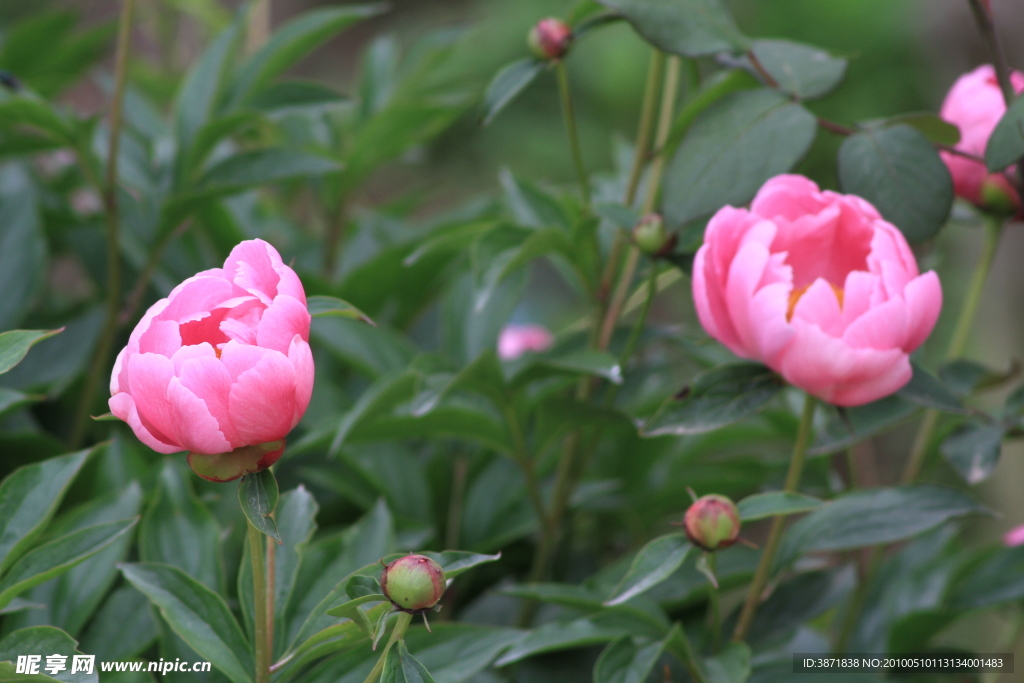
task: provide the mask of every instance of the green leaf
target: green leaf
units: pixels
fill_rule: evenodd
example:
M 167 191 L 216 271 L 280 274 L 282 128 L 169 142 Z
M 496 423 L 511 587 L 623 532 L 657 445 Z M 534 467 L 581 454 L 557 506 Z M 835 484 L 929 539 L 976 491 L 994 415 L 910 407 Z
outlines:
M 1019 96 L 1008 108 L 992 132 L 985 149 L 985 161 L 989 172 L 998 172 L 1017 162 L 1024 154 L 1024 96 Z
M 822 504 L 821 500 L 801 494 L 782 491 L 776 491 L 751 495 L 741 500 L 737 505 L 742 522 L 748 522 L 770 517 L 796 514 L 810 511 L 816 509 Z
M 885 219 L 896 225 L 910 242 L 920 242 L 934 237 L 948 218 L 954 195 L 950 174 L 933 146 L 921 133 L 907 125 L 899 125 L 878 130 L 865 130 L 846 139 L 840 148 L 838 156 L 838 178 L 843 191 L 860 196 L 873 204 Z
M 603 650 L 595 665 L 593 677 L 594 683 L 642 683 L 646 681 L 665 648 L 666 641 L 651 641 L 626 635 L 614 641 Z
M 125 533 L 94 555 L 58 577 L 36 587 L 29 595 L 32 600 L 48 605 L 44 611 L 33 615 L 34 623 L 54 625 L 77 637 L 118 577 L 116 563 L 124 560 L 132 544 L 132 533 Z M 124 488 L 94 499 L 65 513 L 54 522 L 46 532 L 49 539 L 100 524 L 123 520 L 139 514 L 143 496 L 142 487 L 133 480 Z
M 87 674 L 81 671 L 71 674 L 73 656 L 84 654 L 78 648 L 78 643 L 69 635 L 60 629 L 50 626 L 35 626 L 11 632 L 0 641 L 0 681 L 15 683 L 30 683 L 34 681 L 60 681 L 68 683 L 99 683 L 99 665 L 95 665 L 93 673 Z M 39 675 L 15 674 L 18 655 L 38 654 L 42 656 Z M 51 654 L 64 655 L 66 669 L 51 676 L 45 672 L 46 656 Z
M 371 645 L 373 650 L 375 650 L 386 632 L 389 619 L 395 612 L 392 610 L 383 610 L 380 614 L 372 630 L 371 636 Z
M 707 683 L 745 683 L 751 675 L 751 649 L 746 643 L 738 642 L 729 642 L 717 656 L 705 659 L 703 668 Z
M 418 659 L 431 670 L 438 681 L 469 681 L 484 670 L 502 651 L 522 636 L 522 632 L 514 629 L 489 627 L 479 624 L 453 623 L 437 623 L 432 626 L 433 634 L 423 629 L 411 629 L 407 634 L 405 640 Z
M 763 89 L 734 91 L 711 104 L 694 121 L 665 173 L 664 212 L 668 224 L 677 226 L 713 213 L 725 205 L 739 206 L 748 202 L 768 179 L 790 170 L 807 152 L 817 132 L 816 119 L 812 114 L 777 91 Z
M 59 505 L 71 481 L 93 451 L 84 450 L 19 468 L 6 477 L 0 485 L 0 575 L 25 552 L 41 533 Z
M 680 567 L 693 547 L 683 533 L 674 533 L 659 537 L 649 542 L 637 553 L 629 569 L 604 605 L 611 606 L 620 604 L 648 590 L 666 579 Z
M 985 555 L 967 565 L 950 588 L 946 601 L 952 609 L 977 609 L 1010 602 L 1018 602 L 1024 595 L 1024 545 L 1010 548 L 1003 548 Z
M 808 452 L 812 455 L 833 453 L 870 436 L 885 432 L 917 411 L 918 406 L 902 398 L 897 394 L 860 406 L 848 409 L 839 409 L 818 435 Z
M 309 81 L 292 80 L 271 85 L 261 91 L 250 101 L 249 106 L 264 112 L 281 112 L 304 108 L 334 106 L 348 102 L 349 98 L 320 83 Z
M 278 543 L 283 544 L 275 522 L 271 516 L 276 508 L 279 497 L 278 484 L 273 473 L 269 468 L 258 472 L 244 475 L 239 484 L 238 495 L 242 510 L 250 524 L 262 533 L 268 536 Z
M 767 39 L 753 41 L 752 52 L 764 68 L 776 81 L 780 89 L 800 99 L 814 99 L 826 95 L 836 88 L 842 80 L 846 72 L 847 60 L 833 56 L 824 50 L 807 45 L 784 40 Z
M 875 545 L 891 543 L 911 538 L 953 519 L 986 512 L 985 508 L 961 492 L 954 489 L 927 484 L 918 484 L 901 487 L 855 491 L 822 506 L 794 524 L 785 535 L 779 564 L 784 564 L 802 554 L 811 552 L 848 550 Z
M 99 524 L 71 533 L 39 546 L 28 553 L 12 566 L 0 582 L 0 607 L 5 606 L 17 595 L 29 589 L 65 572 L 100 551 L 130 529 L 138 520 L 134 518 L 103 524 Z
M 441 552 L 423 551 L 419 553 L 432 559 L 442 567 L 446 580 L 452 579 L 480 565 L 501 560 L 501 552 L 491 555 L 467 551 L 447 550 Z M 389 562 L 401 556 L 396 555 L 385 560 Z
M 194 135 L 211 117 L 222 89 L 226 72 L 244 31 L 244 15 L 240 15 L 232 24 L 222 31 L 208 47 L 183 80 L 181 88 L 176 97 L 174 108 L 175 114 L 176 132 L 181 155 L 191 149 Z
M 969 484 L 977 484 L 988 478 L 994 470 L 1000 457 L 1002 441 L 1005 435 L 1004 426 L 997 424 L 983 424 L 976 422 L 970 422 L 959 426 L 942 441 L 939 450 L 943 456 Z
M 382 588 L 378 579 L 374 576 L 357 575 L 350 578 L 345 585 L 345 592 L 350 596 L 354 598 L 364 597 L 368 595 L 380 595 L 382 592 Z
M 339 171 L 341 167 L 338 162 L 321 156 L 283 148 L 268 148 L 259 150 L 243 151 L 219 161 L 206 171 L 197 183 L 198 190 L 205 195 L 219 195 L 237 192 L 253 187 L 292 179 L 300 177 L 318 176 Z
M 749 42 L 738 30 L 724 5 L 718 0 L 598 0 L 604 5 L 623 14 L 642 37 L 663 51 L 689 57 L 698 57 L 733 49 L 746 50 Z
M 313 496 L 301 483 L 297 488 L 288 491 L 281 495 L 276 514 L 277 527 L 283 542 L 276 550 L 274 586 L 275 644 L 276 654 L 282 654 L 287 643 L 288 616 L 296 591 L 296 585 L 302 561 L 317 526 L 315 519 L 319 508 Z
M 372 419 L 389 412 L 399 403 L 411 398 L 419 377 L 416 372 L 408 371 L 383 377 L 378 380 L 362 393 L 357 401 L 342 417 L 335 430 L 328 449 L 328 458 L 337 456 L 348 437 L 357 427 Z
M 642 429 L 642 435 L 650 437 L 670 434 L 679 435 L 707 432 L 743 419 L 757 412 L 781 391 L 783 384 L 773 372 L 764 366 L 753 363 L 737 363 L 716 367 L 697 375 L 691 383 L 675 396 L 669 398 L 657 413 L 649 419 Z
M 404 640 L 399 640 L 396 646 L 391 649 L 387 656 L 381 678 L 381 683 L 434 683 L 434 679 L 423 665 L 411 655 Z
M 379 14 L 387 8 L 382 4 L 367 5 L 349 5 L 319 9 L 302 14 L 276 31 L 263 46 L 252 55 L 236 72 L 227 99 L 232 107 L 243 104 L 273 79 L 332 36 L 359 21 Z
M 487 87 L 481 111 L 481 125 L 487 125 L 533 81 L 541 72 L 544 68 L 544 63 L 536 59 L 528 58 L 511 63 L 498 72 Z
M 506 203 L 518 225 L 531 228 L 543 228 L 556 226 L 569 227 L 569 219 L 555 196 L 539 187 L 511 173 L 507 168 L 503 168 L 499 174 L 499 179 L 503 189 Z
M 0 416 L 17 409 L 29 403 L 42 400 L 43 396 L 32 396 L 4 387 L 0 387 Z
M 899 390 L 898 395 L 902 398 L 927 408 L 931 408 L 947 412 L 965 414 L 969 412 L 963 405 L 955 393 L 947 387 L 937 378 L 912 360 L 913 375 L 909 383 Z
M 77 136 L 77 131 L 73 122 L 56 111 L 50 103 L 37 97 L 26 94 L 13 96 L 5 95 L 5 91 L 0 91 L 0 121 L 4 127 L 19 125 L 33 128 L 68 146 L 74 146 Z
M 43 284 L 42 280 L 47 268 L 47 242 L 40 215 L 38 193 L 31 181 L 19 173 L 15 175 L 16 181 L 10 182 L 10 174 L 5 174 L 5 185 L 10 185 L 0 193 L 0 290 L 4 293 L 0 299 L 0 330 L 9 330 L 19 326 Z M 0 373 L 5 372 L 11 368 L 6 357 L 7 353 L 3 340 L 6 335 L 12 335 L 11 340 L 19 339 L 19 335 L 46 333 L 32 330 L 16 330 L 0 335 Z M 8 340 L 7 344 L 16 343 Z
M 221 529 L 211 511 L 193 494 L 190 478 L 182 476 L 180 469 L 171 459 L 166 459 L 160 472 L 157 487 L 150 504 L 141 521 L 139 535 L 139 553 L 142 561 L 162 563 L 181 568 L 186 574 L 216 591 L 222 584 Z
M 64 328 L 53 330 L 13 330 L 0 333 L 0 373 L 5 373 L 22 360 L 34 344 L 61 332 Z
M 129 585 L 123 585 L 108 596 L 90 622 L 81 639 L 83 651 L 96 654 L 97 659 L 107 661 L 128 659 L 140 655 L 157 637 L 157 629 L 147 597 Z
M 603 378 L 615 384 L 621 384 L 623 380 L 621 367 L 617 358 L 608 352 L 591 349 L 574 351 L 557 356 L 539 355 L 531 357 L 529 364 L 512 379 L 512 385 L 521 386 L 535 379 L 540 375 L 539 369 L 547 369 L 574 374 Z
M 1013 363 L 1005 370 L 996 370 L 979 363 L 965 359 L 958 359 L 948 363 L 939 369 L 939 378 L 957 397 L 965 397 L 983 390 L 997 387 L 1015 378 L 1020 373 L 1020 363 Z
M 364 313 L 348 302 L 334 296 L 310 296 L 307 300 L 307 307 L 311 315 L 315 317 L 334 316 L 358 320 L 376 326 L 374 322 Z
M 154 563 L 120 564 L 119 566 L 126 579 L 137 589 L 147 596 L 170 626 L 201 658 L 207 660 L 234 683 L 252 683 L 253 659 L 252 652 L 237 622 L 222 598 L 177 568 Z
M 500 667 L 540 654 L 574 648 L 586 647 L 610 642 L 624 634 L 622 629 L 598 625 L 589 619 L 580 619 L 566 623 L 549 622 L 531 631 L 524 637 L 514 644 L 495 662 L 495 666 Z
M 947 145 L 956 145 L 960 140 L 960 131 L 957 126 L 946 121 L 933 112 L 913 112 L 895 116 L 886 120 L 885 125 L 896 125 L 903 124 L 913 127 L 925 136 L 930 142 Z

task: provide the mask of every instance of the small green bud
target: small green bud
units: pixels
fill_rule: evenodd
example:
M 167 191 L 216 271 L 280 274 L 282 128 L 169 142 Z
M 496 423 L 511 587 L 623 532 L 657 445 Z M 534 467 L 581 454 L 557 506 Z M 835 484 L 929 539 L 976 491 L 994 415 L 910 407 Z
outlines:
M 729 498 L 719 495 L 706 495 L 694 502 L 687 511 L 684 518 L 684 528 L 691 542 L 705 550 L 723 549 L 735 543 L 739 535 L 741 524 L 737 507 Z
M 574 36 L 570 27 L 557 18 L 546 18 L 539 21 L 529 32 L 527 41 L 533 55 L 539 59 L 546 61 L 556 61 L 561 59 L 568 51 Z
M 981 190 L 982 207 L 986 212 L 1001 216 L 1009 216 L 1015 214 L 1019 208 L 1016 193 L 1010 188 L 1008 183 L 1003 178 L 997 179 L 994 174 L 987 177 L 982 183 Z
M 409 555 L 395 560 L 386 566 L 381 573 L 380 582 L 383 592 L 397 609 L 408 612 L 417 612 L 433 608 L 445 592 L 446 584 L 443 570 L 435 561 L 422 555 Z
M 640 250 L 649 255 L 657 255 L 663 251 L 669 239 L 662 217 L 658 214 L 647 214 L 633 227 L 633 241 Z

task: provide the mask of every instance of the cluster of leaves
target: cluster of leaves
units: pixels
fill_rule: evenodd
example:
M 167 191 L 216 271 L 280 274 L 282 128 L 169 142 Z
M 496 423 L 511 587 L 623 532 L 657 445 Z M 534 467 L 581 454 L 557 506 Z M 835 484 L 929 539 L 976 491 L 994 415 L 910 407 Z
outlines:
M 112 202 L 103 185 L 108 124 L 54 103 L 105 48 L 110 26 L 80 33 L 66 14 L 44 13 L 6 29 L 0 64 L 17 78 L 0 96 L 0 329 L 62 327 L 62 333 L 16 329 L 0 337 L 0 450 L 0 545 L 0 681 L 10 677 L 16 654 L 87 652 L 104 661 L 140 658 L 213 662 L 214 672 L 168 675 L 171 679 L 253 680 L 253 586 L 235 489 L 192 478 L 180 457 L 161 458 L 138 444 L 123 425 L 98 421 L 89 436 L 109 440 L 84 451 L 70 445 L 77 406 L 105 412 L 82 381 L 101 338 L 104 300 L 123 301 L 118 338 L 122 342 L 145 306 L 190 274 L 215 265 L 242 239 L 264 236 L 293 261 L 310 295 L 317 374 L 313 402 L 275 471 L 286 492 L 254 518 L 276 536 L 273 680 L 362 681 L 377 661 L 371 645 L 385 635 L 388 609 L 373 578 L 392 553 L 425 547 L 451 577 L 482 565 L 452 585 L 433 633 L 414 626 L 389 660 L 388 680 L 503 681 L 700 679 L 725 683 L 789 680 L 791 651 L 829 651 L 853 600 L 864 602 L 845 643 L 851 651 L 919 652 L 940 646 L 941 631 L 956 621 L 1024 598 L 1021 549 L 976 548 L 957 533 L 959 519 L 989 512 L 964 491 L 993 472 L 1003 440 L 1021 435 L 1024 391 L 1018 388 L 995 415 L 974 407 L 977 392 L 1010 384 L 1017 376 L 960 359 L 931 372 L 916 366 L 913 382 L 894 396 L 852 410 L 827 410 L 817 426 L 803 495 L 777 493 L 796 428 L 793 393 L 763 367 L 739 362 L 689 329 L 617 324 L 602 345 L 591 321 L 606 303 L 609 246 L 639 218 L 640 205 L 625 201 L 635 154 L 624 146 L 614 168 L 590 178 L 592 207 L 576 193 L 502 171 L 496 192 L 433 215 L 416 195 L 373 207 L 360 191 L 384 167 L 395 176 L 430 157 L 432 141 L 467 119 L 491 121 L 547 68 L 528 59 L 504 67 L 487 87 L 466 77 L 458 32 L 429 34 L 403 54 L 395 37 L 377 38 L 362 54 L 352 96 L 287 75 L 292 66 L 334 35 L 384 8 L 349 4 L 301 13 L 246 55 L 246 7 L 232 18 L 214 3 L 189 3 L 222 26 L 199 58 L 166 89 L 134 79 L 127 89 L 116 185 L 124 291 L 103 291 L 109 264 L 99 246 Z M 818 134 L 844 134 L 836 165 L 842 190 L 866 197 L 915 244 L 931 240 L 949 218 L 953 186 L 936 150 L 957 141 L 957 130 L 926 113 L 846 125 L 820 120 L 812 106 L 841 85 L 847 61 L 814 46 L 744 36 L 718 0 L 583 0 L 568 15 L 577 40 L 626 21 L 641 40 L 695 67 L 659 155 L 665 161 L 660 210 L 679 239 L 668 258 L 642 263 L 651 284 L 628 282 L 623 321 L 641 309 L 646 294 L 681 282 L 708 218 L 724 204 L 745 204 L 768 178 L 796 167 Z M 714 573 L 681 533 L 665 533 L 687 506 L 686 489 L 732 495 L 755 538 L 760 519 L 791 514 L 771 584 L 746 641 L 719 648 L 705 618 L 713 579 L 729 608 L 750 580 L 759 552 L 740 544 L 720 553 Z M 926 409 L 943 413 L 933 478 L 953 482 L 855 490 L 826 457 L 906 423 Z M 498 332 L 535 291 L 539 276 L 571 300 L 553 349 L 507 361 L 494 353 Z M 1013 137 L 1024 111 L 1018 100 L 993 136 L 989 166 L 1002 169 L 1024 154 L 1024 143 Z M 859 585 L 852 550 L 892 545 L 866 584 Z M 50 55 L 29 48 L 45 41 L 62 46 Z M 79 206 L 89 193 L 102 199 L 97 209 Z

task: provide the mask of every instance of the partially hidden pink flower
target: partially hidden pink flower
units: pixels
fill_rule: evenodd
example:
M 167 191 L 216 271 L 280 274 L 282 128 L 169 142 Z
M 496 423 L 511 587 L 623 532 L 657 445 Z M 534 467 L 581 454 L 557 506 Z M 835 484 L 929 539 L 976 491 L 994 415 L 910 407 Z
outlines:
M 747 210 L 725 206 L 710 221 L 693 266 L 693 294 L 699 319 L 709 334 L 743 358 L 763 362 L 793 384 L 826 401 L 846 407 L 863 404 L 895 392 L 908 382 L 912 373 L 908 355 L 930 334 L 941 310 L 942 294 L 939 279 L 932 270 L 920 276 L 916 260 L 900 230 L 884 220 L 871 204 L 859 197 L 821 190 L 809 179 L 796 175 L 780 175 L 765 183 Z
M 131 334 L 127 346 L 118 354 L 111 377 L 109 406 L 113 414 L 128 423 L 141 441 L 161 454 L 190 450 L 189 462 L 199 475 L 222 482 L 269 466 L 281 455 L 286 434 L 297 424 L 309 404 L 315 371 L 308 341 L 310 321 L 304 290 L 297 276 L 271 245 L 259 239 L 242 242 L 232 250 L 223 267 L 203 271 L 181 283 L 165 298 L 151 306 Z
M 983 158 L 989 139 L 1006 109 L 1006 105 L 992 65 L 983 65 L 957 79 L 946 96 L 940 112 L 941 118 L 959 128 L 961 138 L 955 147 L 960 150 Z M 941 155 L 953 178 L 955 191 L 957 195 L 979 206 L 984 206 L 993 201 L 993 195 L 1002 197 L 1004 204 L 1019 208 L 1020 201 L 1014 188 L 1002 173 L 989 173 L 984 163 L 943 151 Z M 1014 71 L 1011 75 L 1011 82 L 1017 94 L 1024 91 L 1024 74 Z
M 554 340 L 553 335 L 544 327 L 537 325 L 508 325 L 500 333 L 498 343 L 498 355 L 503 360 L 513 360 L 528 352 L 544 352 L 552 347 Z
M 1003 536 L 1003 544 L 1008 547 L 1014 547 L 1024 545 L 1024 524 L 1013 528 L 1006 532 Z

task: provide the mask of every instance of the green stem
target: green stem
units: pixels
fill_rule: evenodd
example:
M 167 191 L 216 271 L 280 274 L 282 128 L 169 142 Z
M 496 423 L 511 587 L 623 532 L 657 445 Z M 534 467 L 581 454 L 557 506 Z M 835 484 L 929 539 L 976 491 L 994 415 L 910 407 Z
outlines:
M 271 663 L 272 653 L 268 650 L 267 619 L 268 612 L 267 599 L 267 589 L 263 550 L 263 534 L 250 523 L 248 525 L 248 541 L 253 579 L 253 586 L 255 637 L 255 683 L 269 683 L 270 679 L 269 667 Z
M 785 524 L 785 516 L 776 516 L 773 520 L 771 529 L 752 582 L 749 587 L 746 599 L 732 637 L 733 641 L 741 641 L 745 639 L 755 614 L 759 601 L 771 575 L 772 567 Z M 812 429 L 812 423 L 816 405 L 816 399 L 807 393 L 784 489 L 788 492 L 797 492 L 804 465 L 806 452 Z
M 401 612 L 398 617 L 395 626 L 389 639 L 376 664 L 363 683 L 375 683 L 380 677 L 384 667 L 388 653 L 395 643 L 402 639 L 412 620 L 412 614 L 405 612 Z
M 1000 219 L 986 214 L 984 220 L 985 237 L 981 256 L 975 268 L 952 336 L 946 351 L 945 360 L 950 361 L 960 357 L 964 351 L 974 324 L 974 320 L 993 261 L 995 257 L 1002 232 L 1002 223 Z M 938 423 L 939 413 L 935 410 L 927 410 L 923 418 L 915 438 L 910 455 L 902 477 L 902 483 L 909 484 L 917 478 L 924 463 L 933 433 Z
M 115 85 L 111 104 L 110 127 L 105 178 L 102 188 L 98 187 L 104 202 L 106 230 L 106 264 L 107 270 L 105 318 L 78 406 L 70 441 L 73 448 L 77 448 L 85 437 L 89 413 L 94 397 L 104 373 L 109 371 L 107 363 L 117 330 L 120 307 L 121 283 L 121 267 L 119 246 L 118 163 L 121 123 L 135 0 L 124 0 L 120 17 L 115 62 Z M 86 165 L 91 162 L 84 160 Z
M 649 314 L 652 304 L 657 292 L 657 281 L 658 269 L 656 263 L 652 263 L 648 283 L 647 295 L 635 321 L 629 337 L 619 359 L 620 368 L 625 368 L 635 349 Z M 621 385 L 612 385 L 616 387 Z
M 559 61 L 555 67 L 560 95 L 562 112 L 570 145 L 573 161 L 580 186 L 584 203 L 588 207 L 590 206 L 591 196 L 588 176 L 583 162 L 582 151 L 579 139 L 577 123 L 569 83 L 568 72 L 564 61 Z
M 1007 107 L 1015 100 L 1016 96 L 1010 77 L 1010 70 L 996 33 L 991 9 L 980 0 L 968 0 L 982 34 L 992 54 L 997 79 Z
M 721 649 L 721 620 L 719 588 L 715 585 L 711 584 L 709 590 L 709 619 L 712 638 L 712 647 L 714 653 L 718 653 Z M 717 576 L 717 561 L 715 552 L 706 552 L 705 554 L 708 570 L 713 576 Z
M 641 177 L 648 158 L 657 110 L 657 98 L 666 54 L 654 48 L 648 70 L 637 133 L 633 160 L 623 202 L 627 206 L 633 206 Z M 614 238 L 607 262 L 601 276 L 598 292 L 600 301 L 605 302 L 609 293 L 613 279 L 616 273 L 625 239 L 618 231 Z M 603 318 L 603 309 L 600 316 Z
M 681 624 L 676 624 L 677 637 L 672 639 L 669 644 L 668 648 L 674 656 L 682 662 L 694 683 L 708 683 L 694 655 L 692 647 Z
M 616 326 L 639 260 L 640 252 L 635 246 L 630 246 L 626 262 L 617 284 L 613 297 L 602 321 L 598 343 L 598 349 L 606 349 Z M 656 141 L 655 145 L 657 149 L 663 149 L 672 127 L 675 104 L 678 94 L 681 72 L 681 58 L 674 56 L 668 59 L 664 80 Z M 653 162 L 648 181 L 647 190 L 641 213 L 646 214 L 651 212 L 655 206 L 665 164 L 665 157 L 660 153 Z

